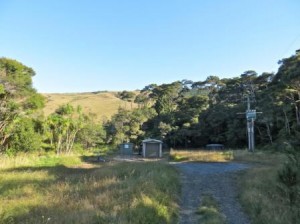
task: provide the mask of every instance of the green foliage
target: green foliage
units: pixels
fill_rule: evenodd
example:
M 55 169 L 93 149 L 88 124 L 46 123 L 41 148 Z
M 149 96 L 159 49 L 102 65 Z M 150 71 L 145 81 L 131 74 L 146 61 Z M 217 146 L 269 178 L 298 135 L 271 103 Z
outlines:
M 106 143 L 106 132 L 104 127 L 103 126 L 103 125 L 93 122 L 93 120 L 86 120 L 81 130 L 79 130 L 78 135 L 76 139 L 76 142 L 80 143 L 85 149 L 100 147 L 102 144 Z
M 11 100 L 6 100 L 6 99 L 1 102 L 0 113 L 0 152 L 4 152 L 8 149 L 10 138 L 13 133 L 15 125 L 18 121 L 19 117 L 19 107 L 17 103 Z
M 32 88 L 32 78 L 35 74 L 34 69 L 30 68 L 15 60 L 4 58 L 0 58 L 0 76 L 1 80 L 10 84 L 11 88 L 15 89 L 15 90 L 14 94 L 18 96 L 23 96 L 36 91 Z
M 10 137 L 9 146 L 10 149 L 9 152 L 25 152 L 36 151 L 40 149 L 41 149 L 42 139 L 40 135 L 35 130 L 35 125 L 32 119 L 23 117 L 25 118 L 17 119 L 19 120 L 15 123 L 12 136 Z
M 150 95 L 150 96 L 156 100 L 156 102 L 154 105 L 156 112 L 160 115 L 168 114 L 172 112 L 176 109 L 177 105 L 176 102 L 182 89 L 182 84 L 179 82 L 174 82 L 170 84 L 164 84 L 160 86 L 155 87 Z
M 74 112 L 74 108 L 73 106 L 69 104 L 64 104 L 66 105 L 61 105 L 55 112 L 56 114 L 64 116 L 62 115 L 70 115 Z
M 283 141 L 287 141 L 297 148 L 300 148 L 300 66 L 299 62 L 300 58 L 299 50 L 295 55 L 281 61 L 281 65 L 277 74 L 269 73 L 263 73 L 259 75 L 253 70 L 245 71 L 240 77 L 221 79 L 216 76 L 210 76 L 204 81 L 193 82 L 186 80 L 169 84 L 157 85 L 149 85 L 142 90 L 136 101 L 144 107 L 151 107 L 156 110 L 157 115 L 145 121 L 141 127 L 140 137 L 145 136 L 160 138 L 173 147 L 198 147 L 210 143 L 220 143 L 224 144 L 228 147 L 237 148 L 243 145 L 247 146 L 246 123 L 245 116 L 237 114 L 246 110 L 246 105 L 243 103 L 246 95 L 256 101 L 252 103 L 251 108 L 264 113 L 258 114 L 255 126 L 256 139 L 255 140 L 256 144 L 262 147 Z M 124 127 L 123 131 L 118 132 L 119 138 L 126 138 L 128 130 Z M 150 105 L 144 102 L 153 102 Z M 125 123 L 131 121 L 124 119 Z
M 120 92 L 118 96 L 124 100 L 138 103 L 139 108 L 129 111 L 122 109 L 103 125 L 89 123 L 80 108 L 75 108 L 68 104 L 63 105 L 47 118 L 37 131 L 43 135 L 44 144 L 49 148 L 54 148 L 57 152 L 64 151 L 71 151 L 72 146 L 75 141 L 85 147 L 96 147 L 105 142 L 116 145 L 123 142 L 130 141 L 138 145 L 143 138 L 149 137 L 161 139 L 167 144 L 173 147 L 202 147 L 209 143 L 221 143 L 227 147 L 236 148 L 247 144 L 247 137 L 245 129 L 246 123 L 244 115 L 237 117 L 237 113 L 245 111 L 244 97 L 249 96 L 257 101 L 252 103 L 252 108 L 264 113 L 258 114 L 255 126 L 256 144 L 263 147 L 285 141 L 292 145 L 298 150 L 300 145 L 300 54 L 297 50 L 295 55 L 280 61 L 280 67 L 277 73 L 264 73 L 260 75 L 252 70 L 246 71 L 237 77 L 221 79 L 217 76 L 209 76 L 203 81 L 193 82 L 189 80 L 178 81 L 168 84 L 157 85 L 153 84 L 147 86 L 139 93 L 127 91 Z M 21 113 L 33 117 L 37 110 L 43 108 L 45 99 L 32 88 L 32 78 L 35 74 L 32 69 L 14 60 L 4 58 L 0 58 L 0 139 L 1 151 L 7 150 L 15 127 L 16 120 Z
M 3 97 L 6 91 L 5 90 L 5 86 L 2 84 L 0 84 L 0 96 Z
M 35 110 L 42 109 L 45 105 L 45 97 L 44 97 L 40 94 L 35 93 L 31 95 L 26 101 L 24 107 L 26 109 Z
M 127 101 L 133 101 L 136 94 L 133 92 L 127 91 L 123 91 L 118 94 L 118 95 L 120 99 Z
M 295 150 L 291 149 L 290 149 L 285 152 L 287 153 L 286 154 L 288 159 L 283 166 L 278 172 L 278 180 L 279 184 L 278 186 L 281 191 L 283 194 L 288 196 L 288 199 L 291 206 L 293 206 L 300 203 L 300 155 Z
M 85 117 L 82 112 L 80 107 L 75 108 L 69 104 L 65 104 L 58 108 L 55 113 L 51 115 L 47 118 L 45 126 L 43 128 L 43 134 L 47 137 L 46 141 L 55 148 L 57 154 L 64 153 L 71 153 L 78 131 L 82 129 L 84 125 Z
M 156 115 L 155 111 L 151 108 L 133 109 L 135 110 L 130 111 L 120 108 L 117 114 L 113 116 L 111 121 L 106 124 L 107 137 L 107 141 L 115 145 L 125 142 L 129 141 L 138 145 L 140 140 L 145 136 L 145 131 L 143 130 L 143 126 L 145 123 Z
M 0 152 L 6 152 L 11 154 L 16 152 L 37 150 L 40 146 L 40 136 L 35 131 L 33 121 L 29 118 L 25 118 L 23 114 L 28 114 L 29 111 L 38 109 L 43 106 L 42 99 L 40 95 L 36 93 L 32 86 L 32 78 L 36 73 L 30 68 L 15 60 L 4 58 L 0 58 L 0 132 Z
M 146 108 L 149 104 L 150 101 L 151 103 L 151 98 L 149 96 L 149 92 L 147 91 L 143 91 L 139 93 L 135 98 L 134 102 L 138 104 L 140 108 L 141 107 Z

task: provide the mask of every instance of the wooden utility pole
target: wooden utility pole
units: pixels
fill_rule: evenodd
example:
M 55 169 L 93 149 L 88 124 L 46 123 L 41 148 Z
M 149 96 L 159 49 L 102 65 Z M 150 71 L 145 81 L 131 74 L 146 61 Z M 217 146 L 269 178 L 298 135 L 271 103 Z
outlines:
M 256 110 L 252 110 L 251 107 L 250 102 L 250 98 L 251 97 L 247 96 L 247 108 L 246 113 L 247 125 L 248 143 L 248 149 L 250 152 L 254 152 L 255 148 L 255 141 L 254 126 L 254 122 L 256 118 Z
M 253 152 L 254 152 L 255 148 L 255 137 L 254 126 L 254 122 L 256 118 L 256 114 L 262 112 L 256 112 L 256 110 L 255 109 L 251 109 L 251 102 L 249 94 L 247 97 L 247 109 L 245 113 L 237 113 L 240 114 L 245 114 L 246 116 L 247 123 L 247 127 L 248 145 L 248 151 Z

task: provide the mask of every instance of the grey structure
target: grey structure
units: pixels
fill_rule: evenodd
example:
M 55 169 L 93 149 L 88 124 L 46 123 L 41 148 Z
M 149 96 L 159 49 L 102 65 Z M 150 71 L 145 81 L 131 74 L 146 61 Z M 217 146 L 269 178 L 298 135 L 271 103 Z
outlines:
M 213 150 L 223 150 L 224 149 L 224 145 L 222 144 L 207 144 L 206 147 L 206 149 Z
M 142 153 L 143 157 L 158 157 L 156 158 L 162 157 L 162 144 L 163 142 L 159 140 L 153 139 L 146 139 L 142 141 Z
M 120 144 L 120 153 L 123 155 L 132 155 L 133 153 L 133 143 L 122 143 L 124 144 Z

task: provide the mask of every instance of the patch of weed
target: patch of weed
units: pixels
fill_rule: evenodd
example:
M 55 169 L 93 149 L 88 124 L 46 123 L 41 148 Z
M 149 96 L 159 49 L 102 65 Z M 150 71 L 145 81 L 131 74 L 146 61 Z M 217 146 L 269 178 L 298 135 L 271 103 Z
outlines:
M 208 194 L 204 194 L 201 198 L 201 205 L 197 213 L 200 214 L 200 218 L 199 223 L 206 224 L 225 224 L 225 218 L 223 214 L 220 211 L 218 204 L 214 198 L 212 196 Z

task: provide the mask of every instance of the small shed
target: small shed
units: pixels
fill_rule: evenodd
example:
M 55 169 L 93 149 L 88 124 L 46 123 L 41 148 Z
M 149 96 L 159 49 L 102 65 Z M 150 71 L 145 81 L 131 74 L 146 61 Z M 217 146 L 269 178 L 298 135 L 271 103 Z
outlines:
M 142 141 L 142 153 L 143 157 L 155 157 L 157 158 L 162 157 L 162 144 L 163 142 L 159 140 L 153 139 L 146 139 Z
M 123 155 L 132 155 L 133 153 L 133 143 L 123 143 L 121 144 L 120 145 L 120 153 Z
M 206 149 L 213 150 L 223 150 L 224 149 L 224 145 L 222 144 L 207 144 L 206 147 Z

